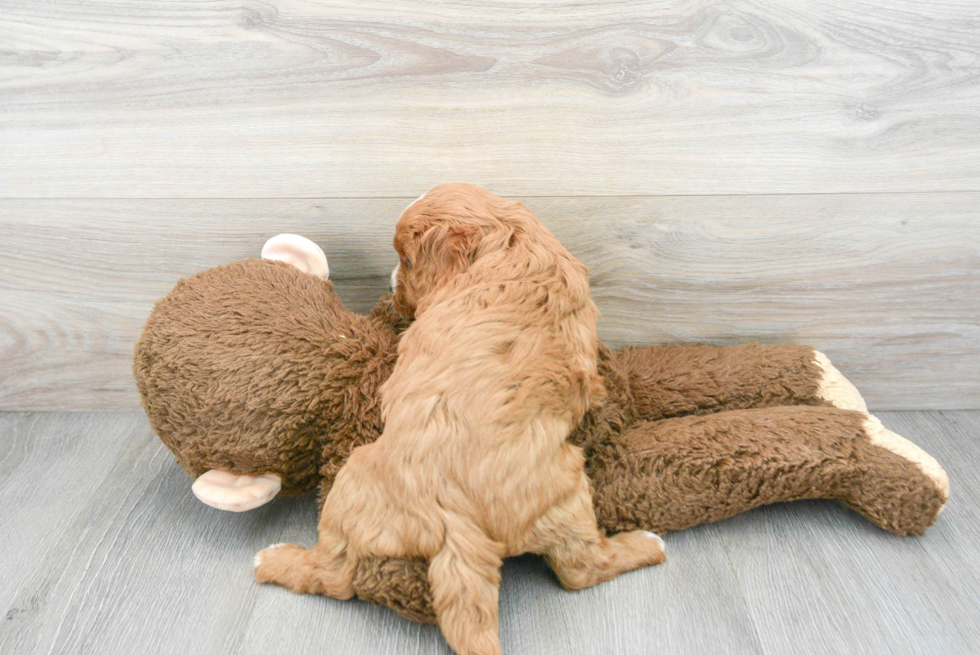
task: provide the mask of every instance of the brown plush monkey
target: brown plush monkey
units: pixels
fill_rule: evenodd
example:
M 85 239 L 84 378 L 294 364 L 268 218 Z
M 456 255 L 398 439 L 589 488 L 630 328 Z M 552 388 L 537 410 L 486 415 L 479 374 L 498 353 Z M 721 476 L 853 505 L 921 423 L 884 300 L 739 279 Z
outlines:
M 836 498 L 894 535 L 919 534 L 934 522 L 949 496 L 947 476 L 935 459 L 870 416 L 857 390 L 818 352 L 806 346 L 750 344 L 724 347 L 681 345 L 600 351 L 600 369 L 608 394 L 604 404 L 587 415 L 570 439 L 585 450 L 598 524 L 609 533 L 638 529 L 664 533 L 722 519 L 763 504 L 806 498 Z M 353 448 L 377 439 L 382 428 L 378 390 L 395 364 L 398 335 L 407 326 L 384 297 L 369 317 L 346 310 L 327 279 L 327 261 L 318 247 L 301 237 L 282 235 L 267 242 L 262 257 L 208 269 L 183 280 L 156 305 L 135 348 L 134 373 L 151 426 L 195 481 L 193 490 L 207 505 L 237 511 L 255 508 L 278 494 L 302 494 L 318 488 L 321 501 Z M 377 560 L 362 561 L 355 583 L 359 597 L 393 607 L 406 618 L 434 623 L 424 561 Z

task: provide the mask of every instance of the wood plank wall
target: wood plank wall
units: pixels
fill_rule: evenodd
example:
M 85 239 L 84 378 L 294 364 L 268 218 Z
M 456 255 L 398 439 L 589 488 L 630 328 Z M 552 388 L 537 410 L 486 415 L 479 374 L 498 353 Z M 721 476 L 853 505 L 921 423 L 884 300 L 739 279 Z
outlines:
M 339 292 L 352 308 L 365 312 L 386 288 L 392 226 L 402 208 L 424 190 L 443 181 L 469 181 L 525 201 L 590 269 L 607 343 L 793 341 L 823 348 L 877 409 L 980 408 L 980 9 L 973 0 L 868 2 L 491 2 L 228 0 L 209 2 L 0 0 L 0 409 L 132 408 L 138 403 L 129 374 L 130 349 L 153 302 L 183 276 L 208 266 L 255 255 L 267 237 L 286 230 L 307 235 L 325 247 Z

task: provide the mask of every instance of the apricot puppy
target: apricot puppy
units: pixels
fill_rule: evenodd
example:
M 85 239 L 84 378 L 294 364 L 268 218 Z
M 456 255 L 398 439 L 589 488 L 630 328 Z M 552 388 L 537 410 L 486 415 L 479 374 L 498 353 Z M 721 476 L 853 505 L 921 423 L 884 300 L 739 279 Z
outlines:
M 434 607 L 445 638 L 459 655 L 498 655 L 498 591 L 502 558 L 527 552 L 543 554 L 565 588 L 579 589 L 605 581 L 622 572 L 665 560 L 661 539 L 641 530 L 607 538 L 597 527 L 581 450 L 564 442 L 571 430 L 603 393 L 596 363 L 598 311 L 591 298 L 587 271 L 524 206 L 468 184 L 438 186 L 406 209 L 396 227 L 395 248 L 400 255 L 395 302 L 400 311 L 417 319 L 401 338 L 398 363 L 381 391 L 384 432 L 376 442 L 355 449 L 326 497 L 319 525 L 319 542 L 312 550 L 286 544 L 263 550 L 256 558 L 255 578 L 304 593 L 319 593 L 346 600 L 353 595 L 352 580 L 359 557 L 427 558 Z

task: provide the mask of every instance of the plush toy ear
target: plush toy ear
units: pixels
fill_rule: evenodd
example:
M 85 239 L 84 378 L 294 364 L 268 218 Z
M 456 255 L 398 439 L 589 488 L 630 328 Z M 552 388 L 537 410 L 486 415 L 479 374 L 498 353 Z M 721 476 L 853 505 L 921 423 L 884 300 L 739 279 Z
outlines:
M 293 234 L 280 234 L 268 240 L 263 247 L 261 253 L 261 258 L 267 260 L 282 261 L 290 264 L 302 271 L 326 280 L 329 274 L 328 260 L 322 250 L 313 242 L 301 236 Z
M 266 473 L 258 476 L 240 475 L 216 469 L 207 471 L 196 479 L 192 486 L 192 490 L 195 496 L 204 503 L 217 509 L 236 512 L 248 511 L 271 501 L 281 489 L 281 478 L 273 473 Z

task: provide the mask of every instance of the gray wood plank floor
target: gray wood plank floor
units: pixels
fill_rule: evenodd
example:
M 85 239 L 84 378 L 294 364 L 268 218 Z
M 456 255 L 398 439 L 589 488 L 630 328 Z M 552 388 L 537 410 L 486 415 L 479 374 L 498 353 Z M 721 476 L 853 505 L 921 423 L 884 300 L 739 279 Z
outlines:
M 0 653 L 205 653 L 332 652 L 361 654 L 450 652 L 435 628 L 402 621 L 391 611 L 359 602 L 295 596 L 278 588 L 259 586 L 251 578 L 251 556 L 271 541 L 314 542 L 316 513 L 313 498 L 283 499 L 241 516 L 203 507 L 190 493 L 190 480 L 152 433 L 142 413 L 0 413 L 0 626 Z M 886 425 L 922 445 L 942 462 L 950 475 L 953 495 L 939 522 L 920 538 L 895 538 L 833 502 L 809 501 L 762 508 L 722 522 L 667 536 L 668 562 L 575 594 L 562 591 L 541 559 L 526 556 L 506 563 L 501 600 L 501 635 L 506 653 L 529 653 L 970 653 L 980 648 L 980 484 L 980 411 L 880 413 Z

